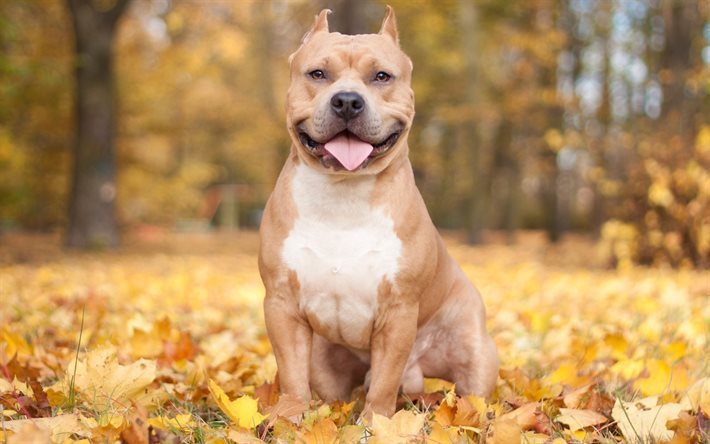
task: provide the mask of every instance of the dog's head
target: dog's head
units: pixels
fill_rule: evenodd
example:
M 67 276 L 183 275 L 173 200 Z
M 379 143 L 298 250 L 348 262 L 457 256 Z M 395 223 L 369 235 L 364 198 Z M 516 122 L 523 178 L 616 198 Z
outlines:
M 411 87 L 412 62 L 399 48 L 395 12 L 388 6 L 379 34 L 349 35 L 329 32 L 327 18 L 330 10 L 323 10 L 315 19 L 314 25 L 304 37 L 302 45 L 290 58 L 291 80 L 287 98 L 287 125 L 300 159 L 310 166 L 328 173 L 347 174 L 378 174 L 399 155 L 406 155 L 406 140 L 414 115 L 414 96 Z

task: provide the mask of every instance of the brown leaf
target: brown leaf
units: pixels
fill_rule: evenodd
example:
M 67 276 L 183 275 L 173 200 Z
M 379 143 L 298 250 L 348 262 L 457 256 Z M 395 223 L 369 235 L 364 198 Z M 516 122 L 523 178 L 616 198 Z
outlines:
M 682 444 L 694 442 L 700 442 L 698 426 L 698 417 L 690 414 L 687 412 L 681 411 L 677 419 L 670 420 L 666 423 L 667 428 L 675 433 L 673 439 L 671 440 L 671 444 Z M 697 436 L 698 440 L 693 438 Z
M 144 406 L 138 405 L 134 405 L 128 420 L 129 426 L 121 432 L 121 439 L 127 444 L 149 444 L 149 438 L 148 413 Z
M 332 420 L 325 418 L 315 423 L 310 430 L 299 434 L 301 441 L 305 444 L 335 444 L 338 437 L 338 428 Z
M 254 393 L 254 397 L 258 399 L 259 402 L 259 406 L 262 411 L 267 411 L 269 407 L 273 406 L 278 402 L 280 390 L 279 391 L 278 379 L 276 379 L 274 383 L 267 383 L 263 384 L 255 389 Z
M 268 416 L 267 428 L 271 427 L 277 419 L 279 417 L 284 417 L 296 422 L 296 421 L 292 419 L 300 417 L 309 407 L 309 403 L 294 395 L 286 394 L 280 396 L 278 402 L 274 405 L 266 409 L 265 412 Z
M 453 424 L 456 413 L 456 407 L 449 406 L 447 402 L 442 402 L 437 408 L 434 412 L 434 420 L 439 424 L 443 426 L 450 426 Z
M 462 426 L 471 426 L 476 427 L 480 425 L 480 419 L 478 411 L 467 398 L 457 398 L 455 415 L 452 422 L 453 425 Z
M 524 405 L 499 417 L 498 420 L 506 421 L 511 419 L 515 421 L 517 425 L 524 430 L 532 429 L 537 424 L 538 420 L 536 413 L 539 406 L 539 402 L 533 402 Z
M 590 391 L 594 388 L 594 384 L 587 384 L 564 395 L 563 398 L 564 405 L 568 408 L 573 409 L 580 408 L 584 408 L 590 397 Z
M 572 432 L 591 426 L 601 424 L 607 421 L 606 417 L 592 410 L 578 409 L 573 409 L 561 408 L 560 411 L 561 414 L 555 418 L 555 421 L 567 425 Z

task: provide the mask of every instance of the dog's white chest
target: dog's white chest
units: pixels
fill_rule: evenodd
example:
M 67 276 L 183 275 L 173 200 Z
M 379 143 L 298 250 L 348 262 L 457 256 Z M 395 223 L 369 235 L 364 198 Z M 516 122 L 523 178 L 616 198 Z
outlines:
M 299 304 L 315 331 L 329 340 L 358 349 L 368 349 L 372 327 L 377 307 L 378 290 L 383 280 L 394 281 L 402 248 L 401 240 L 396 235 L 392 219 L 380 208 L 370 206 L 370 195 L 375 183 L 373 178 L 359 178 L 334 183 L 329 176 L 325 176 L 301 165 L 297 169 L 292 184 L 292 193 L 298 212 L 298 218 L 284 243 L 282 255 L 287 266 L 296 272 L 300 285 Z

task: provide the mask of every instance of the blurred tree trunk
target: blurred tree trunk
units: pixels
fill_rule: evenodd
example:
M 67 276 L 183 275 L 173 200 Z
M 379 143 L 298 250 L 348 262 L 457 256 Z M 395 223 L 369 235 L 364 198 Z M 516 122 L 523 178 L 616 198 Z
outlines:
M 76 58 L 75 63 L 75 112 L 76 136 L 73 150 L 74 164 L 70 198 L 67 246 L 78 248 L 118 246 L 119 236 L 114 207 L 116 190 L 115 177 L 116 173 L 114 141 L 115 131 L 115 105 L 113 84 L 112 47 L 117 23 L 130 0 L 116 0 L 112 7 L 106 8 L 105 2 L 94 2 L 90 0 L 67 0 L 71 13 L 75 35 Z
M 596 118 L 597 127 L 592 137 L 592 153 L 596 163 L 603 171 L 604 177 L 597 177 L 595 181 L 592 223 L 596 234 L 600 235 L 602 226 L 609 216 L 607 209 L 610 197 L 606 193 L 604 188 L 610 168 L 608 160 L 609 136 L 609 128 L 611 124 L 611 95 L 610 91 L 611 73 L 610 58 L 611 60 L 610 24 L 605 22 L 598 25 L 597 33 L 604 46 L 602 74 L 602 83 L 601 102 Z M 613 5 L 610 3 L 601 5 L 605 8 L 607 17 L 611 17 Z
M 699 95 L 687 91 L 686 83 L 693 69 L 694 62 L 693 51 L 693 32 L 703 29 L 698 19 L 700 17 L 699 4 L 697 0 L 670 0 L 663 3 L 662 9 L 665 33 L 665 45 L 661 58 L 661 78 L 663 89 L 662 119 L 672 128 L 676 128 L 684 143 L 686 149 L 692 149 L 692 138 L 695 133 L 695 127 L 694 116 L 697 109 L 697 100 L 693 100 Z
M 559 151 L 552 151 L 548 148 L 544 148 L 543 158 L 549 173 L 545 181 L 543 203 L 546 210 L 546 231 L 549 242 L 558 242 L 569 226 L 570 188 L 570 171 L 561 171 L 558 159 L 560 155 Z M 555 92 L 556 101 L 546 105 L 546 116 L 547 126 L 558 130 L 564 135 L 564 110 L 557 91 L 559 80 L 558 75 L 560 71 L 559 62 L 546 66 L 542 66 L 539 89 Z M 550 16 L 558 15 L 555 20 L 555 26 L 563 31 L 568 37 L 567 45 L 562 50 L 571 52 L 576 50 L 571 48 L 573 31 L 570 15 L 566 9 L 560 12 L 560 8 L 569 8 L 562 2 L 554 2 L 548 6 Z M 560 60 L 560 53 L 555 60 Z
M 467 241 L 474 244 L 482 242 L 482 231 L 486 227 L 490 186 L 491 163 L 490 154 L 482 144 L 474 111 L 481 102 L 479 65 L 480 55 L 479 19 L 476 5 L 471 1 L 459 0 L 459 23 L 462 40 L 463 55 L 465 63 L 464 109 L 468 110 L 467 115 L 460 127 L 459 147 L 466 150 L 470 156 L 470 172 L 472 179 L 472 189 L 464 200 L 463 219 Z

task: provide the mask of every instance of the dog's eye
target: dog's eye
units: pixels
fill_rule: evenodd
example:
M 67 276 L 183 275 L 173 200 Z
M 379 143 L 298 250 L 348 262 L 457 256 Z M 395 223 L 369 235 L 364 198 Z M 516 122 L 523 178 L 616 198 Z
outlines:
M 386 82 L 390 80 L 391 79 L 391 75 L 383 71 L 379 71 L 375 76 L 374 80 L 378 82 Z
M 321 80 L 326 78 L 324 71 L 318 69 L 310 72 L 308 74 L 310 77 L 316 80 Z

